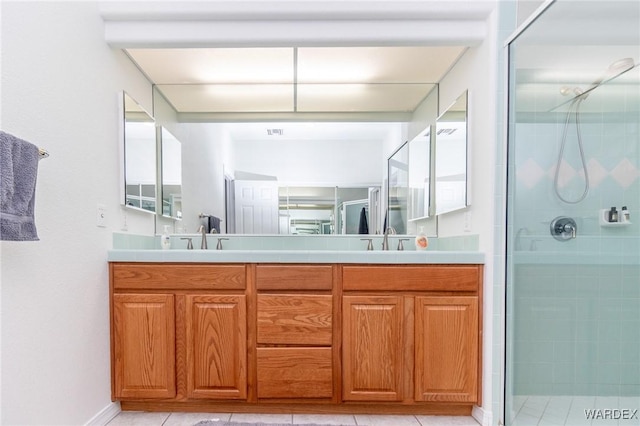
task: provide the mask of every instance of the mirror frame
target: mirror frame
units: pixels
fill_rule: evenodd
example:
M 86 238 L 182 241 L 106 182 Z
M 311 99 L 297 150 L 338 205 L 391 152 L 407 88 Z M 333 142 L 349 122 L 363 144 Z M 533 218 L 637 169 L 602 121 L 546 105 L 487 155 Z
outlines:
M 152 214 L 156 214 L 158 209 L 157 200 L 158 179 L 157 178 L 158 169 L 157 165 L 158 161 L 156 125 L 154 118 L 131 96 L 125 91 L 119 92 L 119 105 L 120 109 L 119 120 L 120 130 L 119 134 L 120 138 L 120 162 L 121 166 L 120 179 L 120 202 L 124 207 L 138 211 Z M 155 208 L 151 210 L 131 205 L 127 201 L 127 140 L 127 113 L 134 114 L 140 118 L 138 121 L 147 121 L 142 119 L 143 115 L 147 117 L 149 122 L 153 124 L 153 163 L 155 168 L 153 172 L 154 179 L 154 186 L 153 197 Z M 132 104 L 136 107 L 128 110 L 127 104 L 130 109 Z
M 466 90 L 436 119 L 435 140 L 435 168 L 433 176 L 435 183 L 435 214 L 440 215 L 466 208 L 469 204 L 469 155 L 468 106 L 468 90 Z M 460 128 L 464 128 L 464 194 L 462 198 L 462 203 L 453 205 L 444 209 L 442 207 L 442 184 L 438 181 L 439 175 L 439 165 L 442 169 L 443 162 L 442 158 L 438 156 L 438 147 L 442 148 L 444 142 L 446 137 L 451 135 L 454 132 L 443 132 L 442 128 L 438 128 L 441 123 L 449 122 L 464 123 Z M 460 120 L 463 114 L 464 118 Z

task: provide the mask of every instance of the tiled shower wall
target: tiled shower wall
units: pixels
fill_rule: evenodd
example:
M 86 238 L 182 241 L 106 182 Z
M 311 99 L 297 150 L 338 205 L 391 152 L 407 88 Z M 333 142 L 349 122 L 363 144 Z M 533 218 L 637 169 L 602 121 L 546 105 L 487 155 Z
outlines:
M 566 113 L 519 115 L 516 126 L 516 144 L 511 153 L 515 166 L 515 186 L 513 212 L 513 287 L 511 311 L 519 313 L 513 317 L 513 390 L 516 395 L 598 395 L 640 396 L 640 116 L 637 105 L 626 105 L 624 98 L 612 109 L 593 96 L 584 101 L 583 105 L 593 102 L 581 116 L 581 128 L 590 186 L 588 197 L 576 204 L 565 204 L 554 194 L 553 181 Z M 567 133 L 567 142 L 559 180 L 561 193 L 565 198 L 578 199 L 585 183 L 577 145 L 576 127 L 572 120 Z M 578 227 L 577 238 L 564 242 L 554 240 L 549 233 L 550 220 L 558 216 L 569 216 L 576 220 Z M 609 226 L 600 221 L 601 210 L 616 206 L 618 211 L 624 205 L 630 209 L 631 224 Z

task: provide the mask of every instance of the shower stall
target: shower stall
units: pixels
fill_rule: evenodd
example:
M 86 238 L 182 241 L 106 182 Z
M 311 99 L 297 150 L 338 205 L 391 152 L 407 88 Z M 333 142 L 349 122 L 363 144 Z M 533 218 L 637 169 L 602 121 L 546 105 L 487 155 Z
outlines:
M 509 43 L 508 148 L 507 208 L 505 425 L 640 425 L 640 65 L 640 1 L 581 1 L 559 0 L 552 2 Z

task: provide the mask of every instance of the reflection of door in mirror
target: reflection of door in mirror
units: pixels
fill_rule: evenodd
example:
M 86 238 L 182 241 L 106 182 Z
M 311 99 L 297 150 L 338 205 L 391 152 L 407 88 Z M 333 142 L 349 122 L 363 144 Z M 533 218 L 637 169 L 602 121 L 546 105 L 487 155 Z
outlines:
M 124 195 L 122 199 L 124 205 L 151 212 L 156 212 L 156 181 L 157 177 L 156 156 L 156 130 L 154 121 L 144 109 L 128 95 L 123 93 L 123 102 L 124 137 L 123 142 L 123 168 L 124 174 L 123 179 Z
M 343 203 L 341 209 L 343 221 L 342 224 L 342 234 L 369 234 L 368 224 L 369 210 L 369 204 L 367 199 L 362 200 L 356 200 Z M 364 210 L 364 216 L 363 213 L 363 208 Z
M 408 143 L 405 143 L 392 154 L 388 161 L 388 205 L 386 222 L 386 228 L 392 228 L 398 234 L 406 234 L 407 224 L 408 198 L 409 172 L 409 154 Z
M 273 180 L 240 180 L 236 179 L 234 182 L 235 206 L 235 233 L 240 234 L 278 234 L 278 188 L 277 181 Z
M 369 210 L 369 196 L 370 188 L 366 187 L 355 187 L 349 188 L 337 187 L 336 201 L 339 209 L 339 225 L 336 233 L 343 234 L 360 234 L 360 229 L 365 227 L 363 226 L 366 221 L 367 232 L 361 233 L 369 234 L 373 228 L 373 223 L 370 230 L 371 217 Z M 362 208 L 365 208 L 365 214 L 362 218 Z
M 162 215 L 178 219 L 182 219 L 182 202 L 181 187 L 182 183 L 181 150 L 181 144 L 168 130 L 163 127 L 161 131 L 162 167 Z
M 467 206 L 467 92 L 465 92 L 437 119 L 436 130 L 435 176 L 436 186 L 436 213 L 441 214 L 461 209 Z

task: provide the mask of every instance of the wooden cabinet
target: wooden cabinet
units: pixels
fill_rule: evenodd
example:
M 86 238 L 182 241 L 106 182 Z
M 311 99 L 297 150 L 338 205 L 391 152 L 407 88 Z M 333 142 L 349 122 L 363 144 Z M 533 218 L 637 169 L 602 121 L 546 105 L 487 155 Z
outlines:
M 245 399 L 247 395 L 247 364 L 246 301 L 244 295 L 186 295 L 186 336 L 188 376 L 187 381 L 187 394 L 188 398 Z
M 398 401 L 462 403 L 480 403 L 480 352 L 481 318 L 479 308 L 482 268 L 478 265 L 461 266 L 438 265 L 434 266 L 343 266 L 343 400 L 348 401 Z
M 112 322 L 112 393 L 115 400 L 162 399 L 247 399 L 247 332 L 246 265 L 152 264 L 111 264 Z
M 330 399 L 334 396 L 333 371 L 333 296 L 330 292 L 333 287 L 333 265 L 283 265 L 275 267 L 271 265 L 257 265 L 256 269 L 257 307 L 257 398 L 262 399 Z
M 478 389 L 478 297 L 434 297 L 416 297 L 415 306 L 415 399 L 419 401 L 450 402 L 477 402 Z
M 174 329 L 175 317 L 173 294 L 114 294 L 113 299 L 113 350 L 114 396 L 118 398 L 172 398 L 176 395 L 175 376 L 175 333 Z
M 329 412 L 395 412 L 469 415 L 472 405 L 481 403 L 482 265 L 400 265 L 282 264 L 110 263 L 112 398 L 121 402 L 122 410 L 185 411 Z
M 379 297 L 369 296 L 343 296 L 343 399 L 347 401 L 365 400 L 370 401 L 398 401 L 402 400 L 403 366 L 403 310 L 402 297 L 394 296 Z
M 257 349 L 258 377 L 258 398 L 294 399 L 299 398 L 331 398 L 333 394 L 332 379 L 332 359 L 330 347 L 261 347 Z

